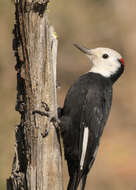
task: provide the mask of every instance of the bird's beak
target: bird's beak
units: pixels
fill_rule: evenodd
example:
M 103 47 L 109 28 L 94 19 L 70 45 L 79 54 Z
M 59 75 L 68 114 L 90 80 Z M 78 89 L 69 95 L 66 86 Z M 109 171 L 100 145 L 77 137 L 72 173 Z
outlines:
M 77 44 L 74 44 L 74 46 L 84 53 L 88 55 L 92 55 L 91 50 L 87 48 Z

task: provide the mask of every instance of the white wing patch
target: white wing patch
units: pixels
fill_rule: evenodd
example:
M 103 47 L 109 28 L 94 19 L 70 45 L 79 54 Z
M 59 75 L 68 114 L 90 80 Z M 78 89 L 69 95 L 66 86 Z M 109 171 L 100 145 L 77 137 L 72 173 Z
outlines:
M 82 171 L 83 167 L 83 166 L 85 158 L 87 148 L 88 142 L 89 131 L 88 127 L 85 127 L 84 130 L 83 140 L 82 149 L 82 153 L 80 163 L 80 168 Z

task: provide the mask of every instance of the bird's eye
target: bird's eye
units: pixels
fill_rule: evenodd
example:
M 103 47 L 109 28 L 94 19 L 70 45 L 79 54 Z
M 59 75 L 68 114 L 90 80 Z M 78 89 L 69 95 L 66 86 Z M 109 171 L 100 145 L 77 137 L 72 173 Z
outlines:
M 101 56 L 105 59 L 106 59 L 110 56 L 108 54 L 104 54 Z

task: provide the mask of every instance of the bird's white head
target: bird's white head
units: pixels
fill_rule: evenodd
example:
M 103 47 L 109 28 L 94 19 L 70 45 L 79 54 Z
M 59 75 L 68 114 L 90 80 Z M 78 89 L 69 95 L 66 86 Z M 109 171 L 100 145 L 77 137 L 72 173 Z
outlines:
M 100 74 L 105 77 L 110 78 L 110 77 L 118 75 L 117 78 L 123 73 L 124 67 L 124 61 L 122 57 L 119 53 L 112 49 L 106 48 L 101 48 L 89 49 L 76 44 L 75 45 L 75 46 L 87 55 L 91 61 L 91 62 L 93 65 L 90 71 L 89 72 L 97 73 Z

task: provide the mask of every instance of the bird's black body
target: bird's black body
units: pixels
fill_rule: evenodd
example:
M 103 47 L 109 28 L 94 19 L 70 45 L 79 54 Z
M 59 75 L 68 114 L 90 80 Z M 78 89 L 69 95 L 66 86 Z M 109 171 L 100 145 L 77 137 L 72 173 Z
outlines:
M 109 113 L 111 105 L 112 99 L 112 83 L 111 79 L 103 77 L 102 75 L 90 72 L 81 76 L 72 86 L 68 92 L 64 102 L 64 106 L 62 112 L 62 117 L 59 119 L 61 120 L 62 134 L 64 145 L 65 157 L 67 161 L 70 178 L 68 190 L 75 190 L 79 183 L 81 178 L 84 179 L 86 178 L 87 174 L 93 163 L 95 158 L 95 152 L 98 147 L 100 138 L 102 134 L 104 126 L 107 120 Z M 87 148 L 82 169 L 81 170 L 81 165 L 80 160 L 81 162 L 82 149 L 84 129 L 87 127 L 89 130 Z M 86 180 L 83 180 L 84 184 Z

